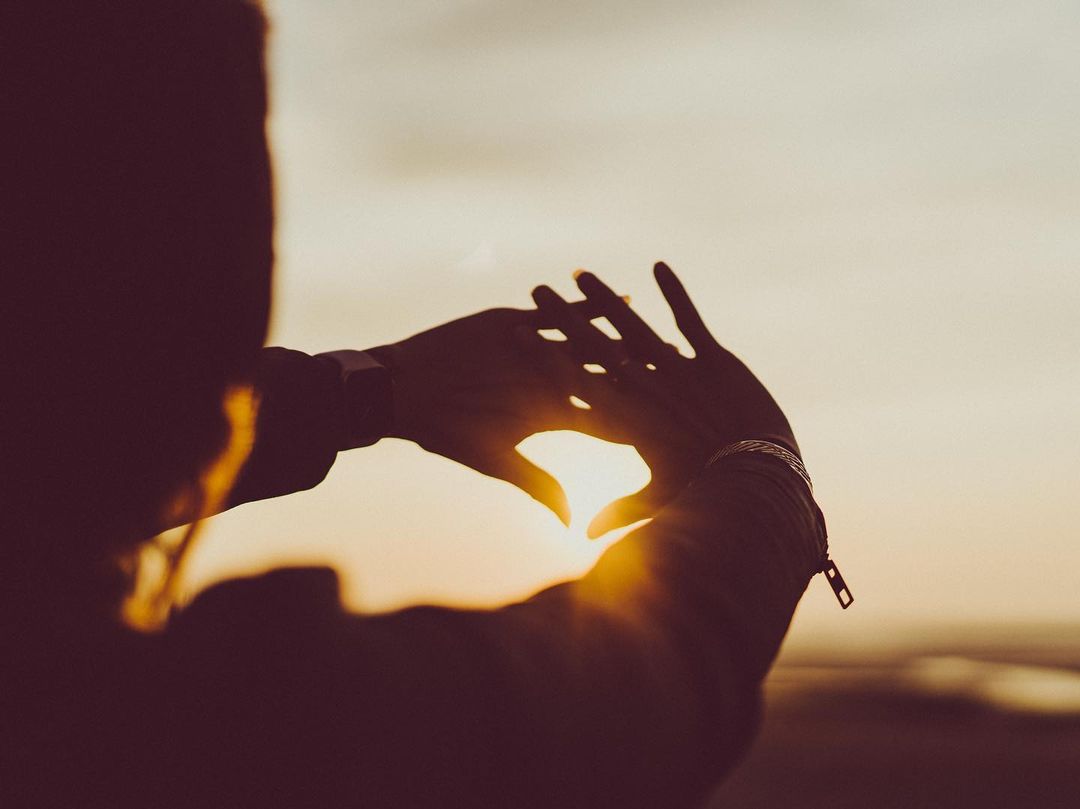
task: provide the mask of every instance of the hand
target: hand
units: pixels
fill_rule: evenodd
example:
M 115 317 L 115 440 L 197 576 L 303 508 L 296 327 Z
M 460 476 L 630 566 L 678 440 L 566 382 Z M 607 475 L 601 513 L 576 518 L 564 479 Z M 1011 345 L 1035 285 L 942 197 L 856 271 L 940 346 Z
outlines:
M 552 510 L 568 526 L 571 515 L 565 494 L 558 481 L 517 452 L 514 447 L 531 434 L 549 430 L 580 429 L 584 412 L 570 404 L 568 391 L 562 391 L 524 356 L 514 337 L 516 329 L 528 332 L 546 327 L 535 310 L 491 309 L 430 329 L 398 343 L 372 349 L 372 353 L 393 371 L 394 418 L 393 437 L 411 440 L 427 450 L 463 464 L 479 472 L 512 483 Z M 566 304 L 570 311 L 587 315 L 591 303 Z
M 576 282 L 597 313 L 607 318 L 623 337 L 613 341 L 548 287 L 537 288 L 532 294 L 542 315 L 565 333 L 576 364 L 587 362 L 601 364 L 607 372 L 603 376 L 568 370 L 565 361 L 548 365 L 549 373 L 557 374 L 564 388 L 578 386 L 580 396 L 598 412 L 587 425 L 595 436 L 634 444 L 653 472 L 653 479 L 641 491 L 608 504 L 592 521 L 587 532 L 593 537 L 653 515 L 694 478 L 715 450 L 735 441 L 756 438 L 773 441 L 798 454 L 798 447 L 787 419 L 771 396 L 747 367 L 713 338 L 677 277 L 666 264 L 658 263 L 653 272 L 681 331 L 696 352 L 693 358 L 686 357 L 664 341 L 619 297 L 590 272 L 578 273 Z

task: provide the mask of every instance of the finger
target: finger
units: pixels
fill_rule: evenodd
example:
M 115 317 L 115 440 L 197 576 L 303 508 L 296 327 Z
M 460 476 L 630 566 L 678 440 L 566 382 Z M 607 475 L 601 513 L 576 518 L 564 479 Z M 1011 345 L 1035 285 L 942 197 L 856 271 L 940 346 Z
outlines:
M 658 262 L 654 267 L 654 276 L 673 313 L 677 326 L 697 352 L 713 348 L 717 345 L 681 282 L 666 263 Z
M 612 340 L 589 322 L 575 315 L 564 300 L 549 287 L 541 286 L 534 290 L 533 297 L 540 309 L 552 313 L 560 329 L 564 331 L 579 361 L 589 361 L 582 358 L 593 354 L 609 373 L 608 379 L 630 384 L 667 408 L 671 415 L 682 419 L 684 423 L 704 436 L 712 435 L 708 423 L 664 385 L 659 383 L 644 365 L 624 359 L 618 349 L 618 342 Z M 590 401 L 586 393 L 585 400 Z
M 560 399 L 561 414 L 550 414 L 562 420 L 557 427 L 549 426 L 545 429 L 570 429 L 617 443 L 631 443 L 638 432 L 631 426 L 639 419 L 665 418 L 664 408 L 655 406 L 651 397 L 635 398 L 632 403 L 628 401 L 629 392 L 613 385 L 608 374 L 596 374 L 586 371 L 578 360 L 563 350 L 561 343 L 552 343 L 543 339 L 528 327 L 518 327 L 514 334 L 525 355 L 538 371 L 553 384 L 554 396 Z M 587 409 L 573 403 L 572 396 L 588 404 Z M 538 428 L 535 419 L 530 427 Z
M 552 511 L 565 526 L 569 527 L 571 518 L 569 503 L 562 487 L 554 477 L 522 456 L 518 451 L 512 451 L 504 455 L 492 458 L 485 473 L 502 479 L 516 486 Z
M 591 520 L 587 530 L 587 536 L 592 539 L 598 538 L 609 531 L 626 526 L 643 519 L 652 518 L 662 504 L 658 499 L 651 483 L 638 492 L 618 499 L 608 504 Z
M 612 388 L 611 381 L 616 379 L 629 384 L 666 410 L 669 417 L 679 417 L 683 423 L 703 436 L 711 435 L 712 431 L 708 424 L 690 407 L 654 378 L 653 373 L 638 363 L 619 361 L 614 366 L 608 365 L 611 359 L 600 357 L 600 363 L 608 368 L 610 374 L 591 374 L 581 367 L 583 352 L 573 345 L 576 360 L 569 359 L 562 351 L 560 342 L 553 344 L 526 328 L 518 326 L 514 334 L 530 357 L 564 392 L 578 396 L 591 405 L 597 405 L 612 412 L 625 409 L 624 402 L 619 400 L 628 393 L 624 387 L 621 393 Z M 608 337 L 586 322 L 584 328 L 595 330 L 601 340 L 613 343 Z M 585 349 L 593 348 L 596 353 L 604 354 L 595 345 L 590 334 L 584 335 L 589 341 Z M 586 427 L 592 420 L 581 418 L 583 431 L 592 432 L 595 428 Z M 635 406 L 639 409 L 646 405 L 646 400 L 637 399 Z M 535 294 L 544 297 L 540 287 Z M 564 301 L 552 292 L 564 305 Z
M 601 365 L 601 358 L 588 351 L 577 342 L 572 343 L 567 339 L 554 339 L 545 335 L 539 335 L 540 339 L 549 347 L 558 351 L 577 365 L 590 365 L 594 366 Z M 622 341 L 609 338 L 610 342 L 614 343 L 615 352 L 619 356 L 623 355 Z M 599 370 L 593 372 L 599 374 Z
M 606 374 L 592 374 L 582 366 L 581 361 L 564 348 L 562 343 L 554 343 L 544 339 L 529 327 L 519 326 L 514 331 L 514 338 L 528 359 L 541 374 L 553 383 L 557 391 L 556 395 L 566 397 L 566 404 L 572 408 L 570 415 L 579 416 L 583 412 L 569 403 L 569 396 L 576 396 L 592 406 L 611 401 L 614 392 Z
M 576 354 L 586 363 L 592 357 L 610 371 L 617 367 L 622 358 L 617 343 L 593 325 L 553 290 L 546 286 L 541 286 L 533 290 L 532 296 L 539 310 L 553 322 L 553 326 L 564 332 Z
M 714 432 L 707 418 L 697 412 L 693 405 L 681 397 L 664 382 L 657 379 L 660 374 L 649 371 L 634 363 L 627 363 L 619 367 L 619 381 L 631 384 L 666 409 L 669 418 L 673 418 L 680 421 L 703 438 L 711 438 Z
M 606 315 L 598 302 L 587 299 L 579 301 L 568 302 L 568 306 L 574 311 L 587 320 L 591 320 Z M 546 312 L 536 309 L 531 310 L 523 310 L 528 322 L 536 329 L 548 329 L 559 328 L 552 321 L 550 317 L 545 317 Z M 623 296 L 622 300 L 628 301 L 630 296 Z
M 586 296 L 586 301 L 595 301 L 598 308 L 617 329 L 625 342 L 629 354 L 644 362 L 657 362 L 669 358 L 674 348 L 661 339 L 653 330 L 627 303 L 591 272 L 579 270 L 574 276 L 579 288 Z

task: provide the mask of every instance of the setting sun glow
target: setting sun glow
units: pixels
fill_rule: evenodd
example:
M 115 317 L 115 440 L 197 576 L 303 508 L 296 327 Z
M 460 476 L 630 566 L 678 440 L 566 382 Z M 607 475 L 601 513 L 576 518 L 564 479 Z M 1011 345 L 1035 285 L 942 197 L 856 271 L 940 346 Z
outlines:
M 810 587 L 794 633 L 895 622 L 1077 618 L 1078 423 L 1078 343 L 1077 111 L 1074 3 L 857 6 L 800 4 L 651 4 L 649 13 L 612 15 L 582 7 L 506 5 L 496 25 L 475 25 L 474 4 L 312 4 L 276 1 L 270 63 L 277 216 L 275 297 L 270 343 L 310 352 L 385 345 L 460 316 L 494 307 L 531 308 L 529 290 L 544 282 L 574 300 L 573 268 L 586 266 L 610 283 L 670 342 L 680 337 L 648 273 L 653 261 L 664 258 L 678 271 L 716 335 L 756 371 L 792 418 L 846 576 L 859 587 L 861 605 L 838 625 L 828 588 Z M 316 490 L 243 507 L 213 520 L 192 561 L 192 586 L 281 563 L 333 563 L 345 572 L 357 605 L 380 609 L 419 600 L 495 604 L 572 574 L 602 546 L 583 537 L 589 518 L 610 499 L 640 487 L 648 475 L 632 450 L 561 433 L 529 437 L 523 450 L 564 482 L 574 512 L 572 531 L 521 491 L 394 440 L 342 455 Z M 564 13 L 586 15 L 590 26 L 552 24 Z
M 523 455 L 552 474 L 563 486 L 569 502 L 572 516 L 567 538 L 567 551 L 575 560 L 596 558 L 600 550 L 626 531 L 614 531 L 597 541 L 587 539 L 585 533 L 590 520 L 611 501 L 639 490 L 650 480 L 650 471 L 634 448 L 604 441 L 571 431 L 554 431 L 531 436 L 517 446 Z

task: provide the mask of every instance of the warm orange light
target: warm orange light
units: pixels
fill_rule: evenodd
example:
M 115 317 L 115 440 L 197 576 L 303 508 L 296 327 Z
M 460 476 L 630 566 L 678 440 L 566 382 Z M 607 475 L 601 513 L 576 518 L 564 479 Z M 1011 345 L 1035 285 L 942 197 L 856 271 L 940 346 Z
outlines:
M 577 559 L 594 559 L 611 541 L 626 532 L 614 531 L 599 541 L 587 540 L 585 531 L 591 519 L 606 505 L 614 499 L 637 491 L 650 480 L 650 470 L 633 447 L 611 443 L 571 431 L 554 431 L 534 435 L 519 444 L 518 449 L 528 458 L 551 473 L 564 487 L 571 509 L 572 521 L 567 533 L 567 553 Z

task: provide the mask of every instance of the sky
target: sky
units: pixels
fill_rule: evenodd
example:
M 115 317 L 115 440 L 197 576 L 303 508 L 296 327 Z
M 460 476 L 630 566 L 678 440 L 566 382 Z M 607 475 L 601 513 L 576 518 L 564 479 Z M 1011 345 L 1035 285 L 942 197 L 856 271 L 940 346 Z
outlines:
M 489 306 L 528 306 L 530 288 L 545 282 L 569 296 L 573 269 L 586 266 L 633 299 L 635 308 L 672 341 L 678 336 L 650 276 L 653 261 L 664 258 L 679 272 L 717 338 L 749 364 L 787 410 L 829 523 L 833 552 L 857 599 L 843 614 L 820 577 L 811 583 L 794 626 L 807 638 L 910 624 L 1080 620 L 1080 353 L 1080 6 L 1072 0 L 900 2 L 485 0 L 271 0 L 270 78 L 278 211 L 276 295 L 270 342 L 311 352 L 382 344 Z M 498 604 L 586 570 L 605 545 L 584 539 L 585 512 L 569 531 L 523 493 L 397 440 L 341 455 L 328 480 L 313 491 L 242 507 L 210 522 L 193 556 L 191 586 L 288 562 L 337 566 L 352 607 L 378 610 L 420 601 L 476 605 Z M 580 513 L 639 487 L 649 474 L 632 450 L 565 434 L 530 438 L 526 451 L 564 481 Z

